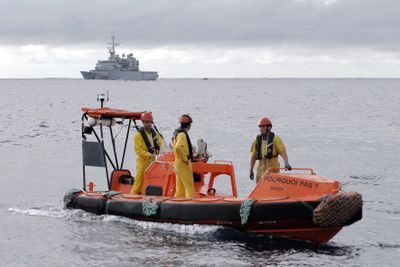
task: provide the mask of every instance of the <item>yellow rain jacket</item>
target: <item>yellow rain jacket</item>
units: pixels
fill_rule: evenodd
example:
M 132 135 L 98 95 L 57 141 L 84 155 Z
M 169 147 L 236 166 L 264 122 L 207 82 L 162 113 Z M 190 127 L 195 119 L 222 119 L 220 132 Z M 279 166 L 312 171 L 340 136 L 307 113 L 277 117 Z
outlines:
M 273 141 L 273 147 L 272 158 L 270 159 L 266 159 L 258 160 L 259 162 L 257 167 L 257 171 L 256 180 L 258 182 L 262 176 L 267 170 L 269 168 L 279 168 L 280 164 L 278 159 L 278 155 L 284 152 L 285 152 L 286 149 L 280 137 L 276 135 L 275 134 Z M 261 155 L 265 155 L 267 151 L 267 140 L 262 140 L 261 149 Z M 251 152 L 252 156 L 256 156 L 256 140 L 254 140 L 251 146 Z M 279 170 L 272 170 L 272 172 L 279 172 Z
M 131 191 L 131 194 L 140 194 L 144 193 L 142 189 L 143 185 L 145 171 L 151 163 L 151 153 L 149 152 L 145 142 L 140 132 L 137 132 L 134 137 L 134 148 L 137 156 L 136 161 L 136 175 L 134 180 L 134 184 Z M 154 146 L 154 142 L 152 136 L 152 134 L 146 131 L 147 136 L 151 146 Z M 156 131 L 156 136 L 159 146 L 161 147 L 163 141 L 161 136 Z
M 174 142 L 174 154 L 175 158 L 174 167 L 176 178 L 176 188 L 175 197 L 179 197 L 194 198 L 194 185 L 192 165 L 191 160 L 189 154 L 189 147 L 187 139 L 185 133 L 179 132 Z

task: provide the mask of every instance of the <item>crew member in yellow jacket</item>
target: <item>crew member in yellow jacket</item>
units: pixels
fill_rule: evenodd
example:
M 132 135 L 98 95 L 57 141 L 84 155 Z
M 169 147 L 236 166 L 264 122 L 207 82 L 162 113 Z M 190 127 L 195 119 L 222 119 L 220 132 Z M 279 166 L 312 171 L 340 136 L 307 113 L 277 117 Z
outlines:
M 254 174 L 253 170 L 256 160 L 260 161 L 257 167 L 256 183 L 258 182 L 266 171 L 272 168 L 271 172 L 279 172 L 279 169 L 273 169 L 276 168 L 280 168 L 278 157 L 279 155 L 283 158 L 286 169 L 291 170 L 292 168 L 289 163 L 287 154 L 285 146 L 282 141 L 280 137 L 276 135 L 271 131 L 272 127 L 271 121 L 266 117 L 259 119 L 258 125 L 260 129 L 260 133 L 255 139 L 252 144 L 251 149 L 250 172 L 249 176 L 252 181 L 254 178 Z
M 185 114 L 179 117 L 180 127 L 175 130 L 172 140 L 175 159 L 174 166 L 175 173 L 176 179 L 176 188 L 175 197 L 179 197 L 194 198 L 194 181 L 193 176 L 192 163 L 193 155 L 191 142 L 188 133 L 191 127 L 192 119 L 189 115 Z
M 145 171 L 150 164 L 156 159 L 156 155 L 160 153 L 160 149 L 163 144 L 162 138 L 158 131 L 153 129 L 153 117 L 151 112 L 146 112 L 142 114 L 141 119 L 143 123 L 143 127 L 139 129 L 134 138 L 134 148 L 137 156 L 136 161 L 136 174 L 131 192 L 131 194 L 143 194 L 143 184 Z

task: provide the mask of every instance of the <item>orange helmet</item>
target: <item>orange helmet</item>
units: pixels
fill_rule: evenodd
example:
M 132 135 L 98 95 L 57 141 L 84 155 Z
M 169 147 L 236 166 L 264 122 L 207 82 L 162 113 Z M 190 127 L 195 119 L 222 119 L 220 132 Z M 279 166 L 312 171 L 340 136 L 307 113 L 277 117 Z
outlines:
M 153 117 L 151 112 L 144 112 L 143 114 L 142 112 L 141 119 L 144 122 L 153 122 Z
M 179 123 L 192 123 L 193 121 L 191 117 L 187 114 L 182 114 L 184 115 L 181 115 L 179 119 Z
M 260 119 L 258 123 L 258 126 L 272 126 L 272 124 L 270 120 L 268 119 L 270 118 L 264 117 Z

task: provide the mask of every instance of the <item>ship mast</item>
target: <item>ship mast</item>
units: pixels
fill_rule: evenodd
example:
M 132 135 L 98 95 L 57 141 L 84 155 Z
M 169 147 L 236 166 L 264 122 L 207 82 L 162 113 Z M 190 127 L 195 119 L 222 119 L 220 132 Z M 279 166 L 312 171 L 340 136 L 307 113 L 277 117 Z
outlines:
M 109 59 L 112 60 L 115 58 L 115 47 L 119 46 L 120 43 L 116 43 L 115 40 L 115 34 L 111 34 L 113 35 L 111 37 L 112 41 L 111 43 L 107 43 L 105 44 L 110 44 L 111 46 L 112 47 L 108 47 L 108 48 L 110 55 Z

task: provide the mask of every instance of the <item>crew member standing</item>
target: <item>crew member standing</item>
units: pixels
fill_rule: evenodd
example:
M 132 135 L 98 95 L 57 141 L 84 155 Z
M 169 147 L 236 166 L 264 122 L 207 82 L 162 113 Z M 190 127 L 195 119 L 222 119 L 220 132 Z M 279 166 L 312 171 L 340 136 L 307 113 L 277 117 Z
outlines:
M 266 117 L 259 119 L 258 125 L 260 129 L 260 134 L 256 136 L 256 137 L 252 144 L 251 149 L 250 174 L 249 176 L 252 181 L 254 178 L 254 174 L 253 170 L 256 160 L 260 161 L 257 167 L 256 183 L 258 182 L 265 172 L 269 169 L 273 168 L 270 172 L 279 172 L 280 165 L 278 158 L 279 154 L 283 158 L 286 169 L 291 170 L 292 168 L 289 163 L 288 158 L 285 147 L 280 137 L 276 135 L 271 131 L 272 127 L 271 121 Z
M 192 145 L 188 133 L 191 127 L 192 119 L 189 115 L 185 114 L 179 118 L 180 127 L 176 129 L 172 138 L 174 155 L 175 156 L 174 167 L 176 179 L 176 188 L 175 197 L 179 197 L 194 198 L 194 182 L 193 177 L 192 162 L 193 158 Z
M 156 155 L 160 153 L 160 148 L 163 144 L 162 137 L 158 132 L 153 129 L 153 117 L 151 112 L 146 112 L 142 114 L 141 118 L 143 125 L 143 127 L 139 129 L 134 138 L 134 148 L 137 156 L 136 161 L 136 174 L 131 192 L 131 194 L 143 194 L 142 190 L 144 178 L 145 171 L 150 164 L 156 159 Z

